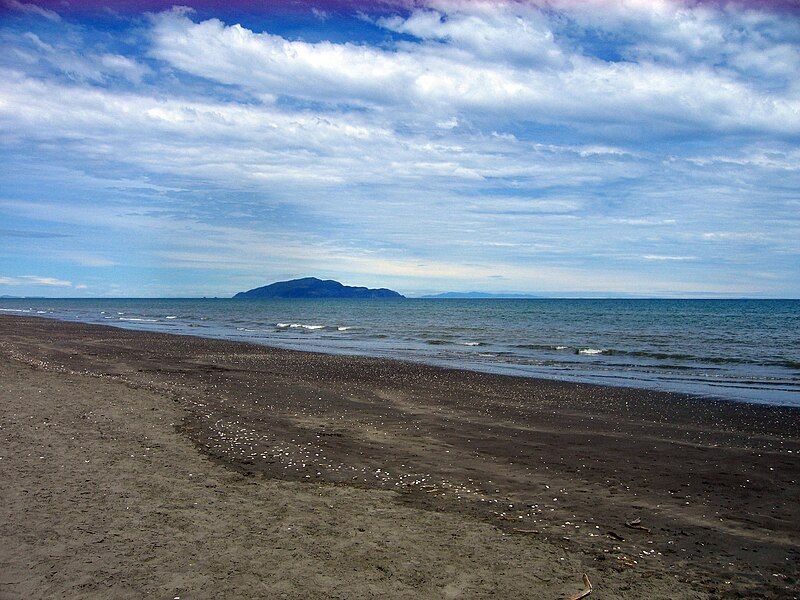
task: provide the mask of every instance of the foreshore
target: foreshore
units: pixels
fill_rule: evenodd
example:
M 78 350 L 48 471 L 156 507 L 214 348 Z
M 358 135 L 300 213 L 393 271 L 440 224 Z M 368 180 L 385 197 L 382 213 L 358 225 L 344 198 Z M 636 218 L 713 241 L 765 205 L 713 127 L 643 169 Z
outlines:
M 709 400 L 674 394 L 476 373 L 381 359 L 299 352 L 203 338 L 141 332 L 22 316 L 0 316 L 0 512 L 0 598 L 64 597 L 411 598 L 568 598 L 583 589 L 582 576 L 588 574 L 597 598 L 795 598 L 800 581 L 800 409 Z

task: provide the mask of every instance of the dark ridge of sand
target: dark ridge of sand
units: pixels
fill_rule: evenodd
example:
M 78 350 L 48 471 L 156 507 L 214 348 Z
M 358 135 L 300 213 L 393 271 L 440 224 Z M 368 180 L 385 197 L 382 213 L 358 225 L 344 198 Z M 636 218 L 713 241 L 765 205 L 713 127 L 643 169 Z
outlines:
M 725 402 L 655 392 L 499 376 L 385 360 L 287 351 L 245 344 L 22 317 L 0 317 L 0 390 L 2 394 L 2 546 L 0 550 L 0 597 L 138 597 L 147 593 L 187 597 L 438 597 L 563 598 L 580 589 L 582 572 L 590 574 L 597 598 L 796 598 L 800 575 L 800 410 Z

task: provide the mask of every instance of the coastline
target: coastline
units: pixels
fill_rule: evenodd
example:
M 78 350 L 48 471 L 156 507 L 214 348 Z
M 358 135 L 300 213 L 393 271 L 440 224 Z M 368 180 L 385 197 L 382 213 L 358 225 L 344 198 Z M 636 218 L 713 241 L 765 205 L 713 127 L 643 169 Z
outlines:
M 384 548 L 389 574 L 381 570 L 377 591 L 396 598 L 412 592 L 426 596 L 483 597 L 493 588 L 514 595 L 526 589 L 536 597 L 556 597 L 570 585 L 579 591 L 581 572 L 587 572 L 604 598 L 785 597 L 798 583 L 800 511 L 794 492 L 800 473 L 800 409 L 697 398 L 671 393 L 480 373 L 367 357 L 311 353 L 217 340 L 18 316 L 0 316 L 0 355 L 7 375 L 3 395 L 44 404 L 22 403 L 14 411 L 69 410 L 69 400 L 83 393 L 83 409 L 102 411 L 111 396 L 122 407 L 130 395 L 148 397 L 108 421 L 126 427 L 152 412 L 166 411 L 171 417 L 149 424 L 164 437 L 164 452 L 194 447 L 195 470 L 237 482 L 218 486 L 232 499 L 251 487 L 282 494 L 284 505 L 321 494 L 346 500 L 333 510 L 334 521 L 347 517 L 350 528 L 368 505 L 385 520 L 364 532 L 344 528 L 307 532 L 302 542 L 342 543 L 341 537 L 368 533 L 372 544 L 400 535 L 397 518 L 408 524 L 404 539 Z M 35 482 L 43 490 L 72 485 L 56 472 L 46 482 L 37 479 L 35 460 L 20 470 L 3 455 L 3 480 Z M 426 561 L 453 576 L 444 582 L 429 574 L 415 585 L 402 566 L 414 552 L 420 574 Z M 24 502 L 6 493 L 7 523 L 23 524 Z M 357 593 L 358 580 L 339 574 L 335 588 L 343 597 Z M 296 523 L 319 518 L 320 506 L 292 513 Z M 485 587 L 475 581 L 453 584 L 463 572 L 483 572 Z M 299 594 L 284 589 L 288 597 L 312 597 L 326 586 L 318 582 Z M 23 421 L 5 414 L 2 427 L 8 438 Z M 44 381 L 60 390 L 61 398 L 34 393 Z M 19 534 L 3 531 L 13 544 L 3 552 L 21 551 Z M 84 448 L 98 458 L 102 442 L 95 439 Z M 453 548 L 446 547 L 447 531 L 460 532 Z M 341 550 L 349 556 L 363 547 L 348 537 L 353 544 Z M 29 440 L 44 434 L 42 428 L 28 431 Z M 435 543 L 424 549 L 426 527 Z M 290 534 L 275 530 L 271 544 Z M 42 523 L 62 516 L 46 511 Z M 473 547 L 475 563 L 462 562 Z M 15 565 L 13 557 L 2 556 L 2 565 Z M 505 567 L 488 565 L 502 555 Z M 364 582 L 363 563 L 353 567 Z M 2 593 L 16 589 L 4 579 Z
M 123 299 L 55 299 L 39 302 L 17 301 L 0 307 L 0 313 L 35 316 L 154 332 L 172 333 L 252 343 L 265 346 L 335 354 L 368 356 L 505 375 L 665 391 L 714 398 L 800 407 L 796 340 L 789 333 L 797 327 L 798 301 L 779 301 L 775 304 L 758 301 L 583 300 L 523 301 L 458 301 L 457 311 L 446 308 L 449 303 L 430 300 L 402 302 L 386 313 L 383 301 L 262 301 L 183 299 Z M 683 324 L 690 321 L 698 325 L 688 330 Z M 653 310 L 661 316 L 654 321 Z

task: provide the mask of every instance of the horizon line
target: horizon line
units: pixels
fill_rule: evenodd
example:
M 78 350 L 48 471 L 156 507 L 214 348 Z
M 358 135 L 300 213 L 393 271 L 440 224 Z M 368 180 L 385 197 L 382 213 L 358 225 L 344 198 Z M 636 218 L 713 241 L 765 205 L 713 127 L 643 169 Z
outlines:
M 639 295 L 578 295 L 567 295 L 561 296 L 519 292 L 504 296 L 503 293 L 476 292 L 480 294 L 492 294 L 492 297 L 464 297 L 460 298 L 452 297 L 434 297 L 440 294 L 453 293 L 457 294 L 474 292 L 441 292 L 432 294 L 405 296 L 398 298 L 367 299 L 363 298 L 237 298 L 231 296 L 22 296 L 4 295 L 0 296 L 0 301 L 5 300 L 222 300 L 253 301 L 303 301 L 310 300 L 317 301 L 344 300 L 351 301 L 378 300 L 382 302 L 389 300 L 696 300 L 700 301 L 713 300 L 763 300 L 786 301 L 800 301 L 800 297 L 766 296 L 673 296 Z

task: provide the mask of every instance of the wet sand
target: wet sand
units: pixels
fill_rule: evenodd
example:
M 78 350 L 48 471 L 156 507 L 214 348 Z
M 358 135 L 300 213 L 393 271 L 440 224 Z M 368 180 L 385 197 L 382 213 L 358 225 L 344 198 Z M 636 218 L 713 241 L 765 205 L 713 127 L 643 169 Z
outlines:
M 690 398 L 682 395 L 482 374 L 379 359 L 294 352 L 245 344 L 22 317 L 0 317 L 0 512 L 0 598 L 61 597 L 289 597 L 566 598 L 580 590 L 585 572 L 596 587 L 590 598 L 795 598 L 800 580 L 800 410 Z

